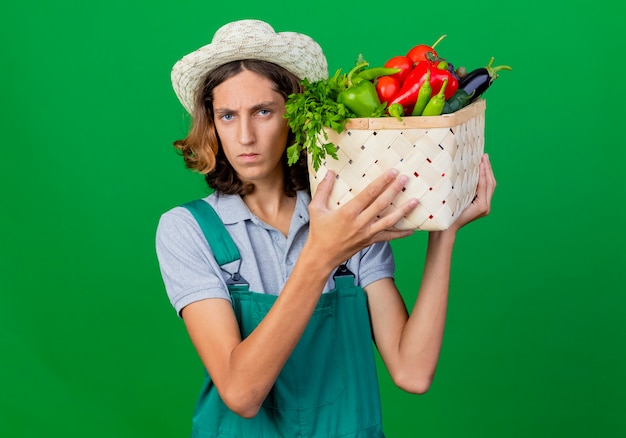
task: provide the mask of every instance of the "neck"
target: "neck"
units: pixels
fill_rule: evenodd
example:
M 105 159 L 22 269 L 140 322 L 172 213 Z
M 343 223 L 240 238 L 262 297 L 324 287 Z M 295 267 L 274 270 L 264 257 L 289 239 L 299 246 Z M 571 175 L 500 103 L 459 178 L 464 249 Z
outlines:
M 293 213 L 295 208 L 296 198 L 287 196 L 284 192 L 283 186 L 277 184 L 270 187 L 266 187 L 255 184 L 255 189 L 253 193 L 243 197 L 244 202 L 253 214 L 267 224 L 277 229 L 287 236 Z

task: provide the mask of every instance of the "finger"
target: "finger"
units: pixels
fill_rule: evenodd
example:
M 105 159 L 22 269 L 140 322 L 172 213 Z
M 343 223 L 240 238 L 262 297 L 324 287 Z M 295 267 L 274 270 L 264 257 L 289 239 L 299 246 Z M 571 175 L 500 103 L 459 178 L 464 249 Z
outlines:
M 484 216 L 490 213 L 491 200 L 495 186 L 495 180 L 488 156 L 484 155 L 481 160 L 480 169 L 479 180 L 476 193 L 476 197 L 472 203 L 475 207 L 479 216 Z
M 481 157 L 481 162 L 479 166 L 479 178 L 477 186 L 475 198 L 463 211 L 458 219 L 454 223 L 452 228 L 457 230 L 471 222 L 490 213 L 491 203 L 492 196 L 495 188 L 495 179 L 489 158 L 486 154 Z
M 372 204 L 389 185 L 391 182 L 395 181 L 399 173 L 397 169 L 391 169 L 381 175 L 368 185 L 358 194 L 345 205 L 355 209 L 359 213 L 364 210 Z
M 483 158 L 485 165 L 485 171 L 486 199 L 488 206 L 490 206 L 492 197 L 496 186 L 496 182 L 489 156 L 486 153 Z
M 383 216 L 379 217 L 377 221 L 372 225 L 372 229 L 375 233 L 379 233 L 383 231 L 399 231 L 394 228 L 398 223 L 401 220 L 407 216 L 419 203 L 417 199 L 413 198 L 407 202 L 395 209 L 391 210 Z
M 335 179 L 335 175 L 333 171 L 328 170 L 320 182 L 317 187 L 316 192 L 310 204 L 314 207 L 319 208 L 325 208 L 327 207 L 331 192 L 334 185 Z
M 407 230 L 401 230 L 391 229 L 389 230 L 385 230 L 375 235 L 371 241 L 372 243 L 383 242 L 387 242 L 393 240 L 402 238 L 407 237 L 414 234 L 416 231 L 411 229 Z
M 402 191 L 408 181 L 408 177 L 404 175 L 401 175 L 391 182 L 370 205 L 366 209 L 363 214 L 368 220 L 381 219 L 381 215 L 385 210 L 389 210 L 389 208 L 397 198 Z M 400 215 L 391 226 L 393 226 L 405 213 Z M 395 212 L 398 209 L 394 209 Z
M 487 164 L 484 158 L 481 164 L 481 173 L 480 177 L 481 185 L 481 189 L 478 193 L 477 201 L 478 201 L 479 214 L 482 216 L 488 215 L 490 210 L 490 201 L 491 197 L 489 191 L 489 179 L 487 175 Z

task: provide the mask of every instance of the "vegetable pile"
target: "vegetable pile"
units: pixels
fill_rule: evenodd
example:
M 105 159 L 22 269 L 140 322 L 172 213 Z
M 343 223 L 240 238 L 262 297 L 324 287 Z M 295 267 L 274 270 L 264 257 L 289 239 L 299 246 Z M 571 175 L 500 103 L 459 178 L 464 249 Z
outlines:
M 313 167 L 317 171 L 326 155 L 337 158 L 335 145 L 329 142 L 324 126 L 341 134 L 347 118 L 395 117 L 399 119 L 406 116 L 437 116 L 455 112 L 475 101 L 492 85 L 501 70 L 512 70 L 510 66 L 504 65 L 493 67 L 493 56 L 486 66 L 467 72 L 465 67 L 455 68 L 451 62 L 439 56 L 435 48 L 447 35 L 443 35 L 432 45 L 419 44 L 410 49 L 407 54 L 390 58 L 382 67 L 371 67 L 360 54 L 354 66 L 347 74 L 339 70 L 330 78 L 313 82 L 302 80 L 303 92 L 290 95 L 286 103 L 286 117 L 295 136 L 293 144 L 287 149 L 289 166 L 298 161 L 302 151 L 307 151 L 311 156 Z M 320 134 L 325 141 L 318 139 Z

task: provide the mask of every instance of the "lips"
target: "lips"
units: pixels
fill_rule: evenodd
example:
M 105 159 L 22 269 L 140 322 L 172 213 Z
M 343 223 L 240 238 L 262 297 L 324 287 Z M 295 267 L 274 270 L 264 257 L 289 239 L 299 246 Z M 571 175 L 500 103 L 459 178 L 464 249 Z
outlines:
M 247 162 L 249 162 L 257 160 L 260 156 L 259 154 L 250 153 L 246 153 L 244 154 L 240 154 L 239 157 L 242 161 Z

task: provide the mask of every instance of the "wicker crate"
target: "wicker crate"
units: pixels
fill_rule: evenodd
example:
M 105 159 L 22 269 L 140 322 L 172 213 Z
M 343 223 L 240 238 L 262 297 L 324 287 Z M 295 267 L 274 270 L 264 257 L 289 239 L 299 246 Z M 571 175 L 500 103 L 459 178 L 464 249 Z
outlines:
M 371 182 L 385 171 L 394 167 L 410 178 L 405 189 L 389 208 L 393 209 L 414 197 L 420 200 L 419 205 L 396 226 L 400 229 L 410 229 L 431 231 L 447 229 L 474 198 L 479 174 L 479 166 L 484 148 L 485 99 L 480 99 L 456 113 L 433 117 L 406 117 L 401 121 L 391 117 L 349 119 L 342 134 L 327 128 L 328 140 L 337 146 L 338 160 L 327 157 L 316 173 L 309 159 L 311 193 L 315 193 L 317 186 L 329 169 L 337 174 L 329 203 L 331 208 L 337 208 L 351 199 Z

